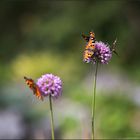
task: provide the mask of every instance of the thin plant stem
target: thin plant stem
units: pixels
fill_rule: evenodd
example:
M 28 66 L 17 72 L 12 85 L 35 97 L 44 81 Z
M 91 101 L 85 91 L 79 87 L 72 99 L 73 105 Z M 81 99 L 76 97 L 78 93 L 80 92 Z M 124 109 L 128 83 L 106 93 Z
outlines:
M 95 108 L 96 102 L 95 104 L 96 98 L 96 88 L 97 74 L 98 66 L 98 62 L 96 63 L 95 72 L 93 84 L 93 88 L 92 101 L 92 140 L 94 140 L 95 136 L 95 131 L 94 133 L 95 125 Z
M 51 123 L 51 128 L 52 140 L 54 140 L 54 126 L 53 113 L 52 102 L 52 98 L 50 94 L 49 97 L 50 109 Z

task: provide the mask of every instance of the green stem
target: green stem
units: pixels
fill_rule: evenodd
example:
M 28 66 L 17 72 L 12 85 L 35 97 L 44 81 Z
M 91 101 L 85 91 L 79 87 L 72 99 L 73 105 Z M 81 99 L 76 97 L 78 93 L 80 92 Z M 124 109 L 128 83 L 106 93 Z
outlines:
M 49 95 L 49 98 L 50 108 L 51 122 L 51 128 L 52 140 L 54 140 L 54 125 L 53 114 L 52 101 L 51 95 Z
M 96 63 L 95 72 L 94 78 L 93 89 L 92 102 L 92 140 L 94 140 L 95 132 L 94 134 L 95 122 L 95 103 L 96 99 L 95 101 L 96 97 L 96 88 L 97 74 L 98 66 L 98 62 Z

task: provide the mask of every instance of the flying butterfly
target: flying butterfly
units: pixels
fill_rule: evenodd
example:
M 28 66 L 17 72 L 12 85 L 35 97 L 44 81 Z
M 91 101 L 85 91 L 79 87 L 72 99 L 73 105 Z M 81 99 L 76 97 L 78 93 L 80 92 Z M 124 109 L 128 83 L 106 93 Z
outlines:
M 111 47 L 111 51 L 117 55 L 118 57 L 118 53 L 116 51 L 116 45 L 117 39 L 114 40 L 116 41 L 114 41 L 112 46 Z
M 39 88 L 34 81 L 35 80 L 33 80 L 30 78 L 28 78 L 24 76 L 25 81 L 26 83 L 33 92 L 34 95 L 39 99 L 43 101 L 43 95 L 42 97 L 41 92 Z
M 95 34 L 92 32 L 90 32 L 90 36 L 87 36 L 83 34 L 82 33 L 82 37 L 87 41 L 87 45 L 85 47 L 84 55 L 83 58 L 84 56 L 84 61 L 88 61 L 93 55 L 95 50 Z

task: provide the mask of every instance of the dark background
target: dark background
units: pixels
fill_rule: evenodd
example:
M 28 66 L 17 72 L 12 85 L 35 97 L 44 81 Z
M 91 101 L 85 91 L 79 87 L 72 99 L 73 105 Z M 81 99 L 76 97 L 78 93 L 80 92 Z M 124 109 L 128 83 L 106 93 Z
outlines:
M 23 76 L 32 77 L 35 81 L 43 74 L 48 73 L 52 73 L 60 77 L 63 82 L 63 92 L 62 96 L 53 102 L 54 108 L 55 132 L 57 138 L 90 138 L 91 132 L 91 97 L 93 89 L 93 76 L 95 66 L 83 62 L 83 54 L 85 42 L 81 36 L 82 33 L 88 35 L 90 31 L 94 31 L 96 36 L 96 40 L 105 42 L 111 45 L 117 37 L 117 51 L 120 56 L 114 56 L 108 65 L 100 65 L 98 72 L 97 87 L 96 110 L 96 121 L 95 128 L 96 138 L 140 138 L 140 125 L 139 121 L 140 115 L 140 62 L 140 41 L 139 37 L 140 33 L 140 1 L 116 0 L 85 1 L 83 0 L 55 0 L 51 1 L 43 0 L 1 0 L 0 3 L 0 89 L 0 138 L 50 138 L 51 134 L 50 125 L 50 119 L 48 99 L 42 102 L 34 97 L 29 89 L 26 85 Z

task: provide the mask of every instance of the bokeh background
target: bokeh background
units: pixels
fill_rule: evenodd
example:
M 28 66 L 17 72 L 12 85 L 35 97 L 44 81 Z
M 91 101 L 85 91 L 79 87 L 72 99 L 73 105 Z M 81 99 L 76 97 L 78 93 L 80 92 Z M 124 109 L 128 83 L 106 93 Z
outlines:
M 63 139 L 70 138 L 81 138 L 86 139 L 90 138 L 91 132 L 91 100 L 93 88 L 93 77 L 95 66 L 93 65 L 84 63 L 82 58 L 85 44 L 86 43 L 81 36 L 82 33 L 88 35 L 90 31 L 94 31 L 96 35 L 96 40 L 100 40 L 111 45 L 117 37 L 117 49 L 119 56 L 113 55 L 111 62 L 107 65 L 99 65 L 97 84 L 95 127 L 96 138 L 140 138 L 140 54 L 140 38 L 140 1 L 114 0 L 89 1 L 79 0 L 61 0 L 57 1 L 37 0 L 0 0 L 0 87 L 0 138 L 47 138 L 51 138 L 49 103 L 47 97 L 43 103 L 35 97 L 25 83 L 23 76 L 31 77 L 36 81 L 42 74 L 51 73 L 61 77 L 63 84 L 63 93 L 61 97 L 53 101 L 55 128 L 55 137 Z

